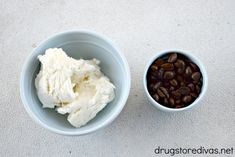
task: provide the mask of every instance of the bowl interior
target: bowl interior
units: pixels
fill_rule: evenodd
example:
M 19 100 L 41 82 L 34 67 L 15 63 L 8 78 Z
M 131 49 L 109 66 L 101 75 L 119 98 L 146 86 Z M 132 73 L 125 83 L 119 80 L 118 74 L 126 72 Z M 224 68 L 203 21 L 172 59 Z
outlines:
M 168 50 L 170 51 L 166 51 L 159 53 L 154 57 L 152 59 L 147 65 L 145 70 L 144 79 L 144 86 L 145 90 L 147 93 L 148 98 L 153 105 L 162 110 L 167 111 L 180 111 L 188 109 L 192 107 L 199 102 L 205 93 L 207 88 L 208 80 L 206 71 L 203 65 L 202 64 L 196 57 L 189 53 L 183 52 L 185 51 L 173 50 Z M 161 58 L 172 52 L 175 52 L 184 56 L 190 60 L 198 66 L 202 75 L 202 84 L 201 91 L 198 97 L 189 105 L 185 107 L 179 108 L 170 108 L 163 105 L 154 100 L 150 94 L 147 88 L 147 73 L 149 69 L 152 64 L 156 59 Z
M 124 105 L 126 100 L 125 99 L 129 92 L 128 86 L 129 86 L 128 70 L 127 69 L 126 64 L 115 48 L 106 41 L 98 36 L 87 33 L 79 32 L 72 32 L 68 33 L 64 33 L 53 37 L 44 42 L 37 48 L 33 52 L 28 60 L 25 67 L 25 71 L 23 71 L 23 93 L 27 102 L 26 104 L 28 109 L 39 121 L 49 127 L 60 131 L 65 132 L 75 133 L 79 131 L 80 133 L 84 132 L 88 132 L 94 130 L 100 126 L 105 124 L 109 118 L 109 120 L 116 118 L 113 116 L 116 115 L 120 112 Z M 37 56 L 44 53 L 46 49 L 56 47 L 61 48 L 70 56 L 76 59 L 90 59 L 95 58 L 101 61 L 100 66 L 101 66 L 101 70 L 105 75 L 109 77 L 111 81 L 116 87 L 115 92 L 116 95 L 114 100 L 105 107 L 96 117 L 83 127 L 79 128 L 75 128 L 71 126 L 67 120 L 67 115 L 65 116 L 58 113 L 53 109 L 48 109 L 42 108 L 42 105 L 37 96 L 34 81 L 38 72 L 40 68 L 40 64 Z

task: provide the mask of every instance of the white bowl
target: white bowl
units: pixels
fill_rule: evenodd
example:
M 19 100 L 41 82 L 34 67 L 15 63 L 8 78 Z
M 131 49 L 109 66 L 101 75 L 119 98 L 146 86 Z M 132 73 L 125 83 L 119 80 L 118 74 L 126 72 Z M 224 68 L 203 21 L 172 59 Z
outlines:
M 109 124 L 116 118 L 123 108 L 127 100 L 129 94 L 130 88 L 130 73 L 128 63 L 123 55 L 115 45 L 114 43 L 104 36 L 91 31 L 83 30 L 75 30 L 73 31 L 69 31 L 57 34 L 49 38 L 43 42 L 36 48 L 34 49 L 26 60 L 22 70 L 20 82 L 20 92 L 22 101 L 26 110 L 31 117 L 42 126 L 47 129 L 56 133 L 67 135 L 80 135 L 90 133 L 103 127 Z M 57 113 L 54 109 L 48 109 L 42 108 L 42 105 L 38 99 L 35 88 L 34 82 L 36 75 L 39 71 L 40 64 L 37 58 L 37 56 L 44 53 L 46 49 L 55 47 L 60 47 L 70 56 L 77 59 L 82 58 L 87 59 L 98 58 L 101 62 L 101 70 L 105 75 L 109 77 L 111 81 L 116 87 L 115 92 L 116 96 L 114 100 L 108 104 L 105 108 L 96 115 L 96 117 L 89 122 L 84 126 L 79 128 L 75 128 L 71 126 L 67 120 L 66 121 L 67 116 L 61 115 Z
M 163 111 L 170 112 L 175 112 L 180 111 L 187 110 L 197 105 L 203 97 L 205 94 L 207 89 L 208 83 L 208 79 L 207 74 L 205 68 L 199 59 L 198 59 L 190 53 L 179 50 L 168 50 L 155 54 L 157 55 L 153 56 L 147 64 L 145 68 L 145 69 L 143 77 L 143 82 L 145 94 L 146 94 L 148 99 L 152 105 L 159 109 Z M 202 86 L 201 91 L 199 95 L 194 102 L 187 106 L 182 108 L 172 108 L 166 107 L 162 105 L 153 99 L 149 92 L 147 88 L 147 73 L 149 68 L 154 61 L 164 55 L 173 52 L 175 52 L 184 55 L 194 62 L 199 68 L 202 74 Z

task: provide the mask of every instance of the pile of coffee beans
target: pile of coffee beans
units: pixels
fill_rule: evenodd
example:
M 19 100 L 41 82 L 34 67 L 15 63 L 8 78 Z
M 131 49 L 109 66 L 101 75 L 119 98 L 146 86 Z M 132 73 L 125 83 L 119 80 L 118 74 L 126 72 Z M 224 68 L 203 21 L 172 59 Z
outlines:
M 155 60 L 150 67 L 147 74 L 147 87 L 149 92 L 153 99 L 164 106 L 171 108 L 180 108 L 185 107 L 191 104 L 199 95 L 201 90 L 202 84 L 202 75 L 198 66 L 185 56 L 181 54 L 177 53 L 169 53 Z

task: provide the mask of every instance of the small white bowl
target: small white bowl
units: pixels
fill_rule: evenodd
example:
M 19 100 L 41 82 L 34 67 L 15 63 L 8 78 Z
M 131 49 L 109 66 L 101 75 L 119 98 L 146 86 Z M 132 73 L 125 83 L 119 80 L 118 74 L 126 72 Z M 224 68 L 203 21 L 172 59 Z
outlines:
M 208 84 L 208 79 L 207 74 L 205 68 L 199 59 L 198 59 L 190 53 L 184 51 L 178 50 L 167 50 L 156 54 L 155 56 L 150 59 L 145 68 L 145 69 L 143 77 L 144 90 L 147 97 L 151 104 L 157 108 L 163 111 L 170 112 L 175 112 L 180 111 L 187 110 L 197 105 L 201 99 L 202 99 L 206 92 Z M 158 58 L 159 58 L 163 55 L 174 52 L 175 52 L 183 55 L 187 57 L 196 64 L 199 68 L 202 74 L 202 86 L 201 91 L 199 95 L 194 102 L 187 106 L 182 108 L 169 108 L 162 105 L 153 99 L 149 92 L 147 88 L 147 74 L 148 70 L 153 62 Z
M 56 133 L 67 135 L 81 135 L 93 132 L 111 123 L 119 114 L 122 110 L 127 100 L 129 94 L 130 86 L 130 73 L 128 63 L 123 55 L 114 43 L 104 36 L 96 33 L 92 31 L 82 30 L 74 30 L 60 33 L 53 36 L 42 42 L 39 46 L 34 49 L 28 57 L 25 62 L 21 73 L 20 84 L 20 92 L 22 101 L 26 110 L 31 117 L 33 119 L 39 124 L 45 128 Z M 100 66 L 103 73 L 110 78 L 111 82 L 116 86 L 115 93 L 115 99 L 111 102 L 101 111 L 97 114 L 95 118 L 90 121 L 85 125 L 79 128 L 75 128 L 66 120 L 67 116 L 62 115 L 51 109 L 42 108 L 42 104 L 38 99 L 34 83 L 36 75 L 39 71 L 40 64 L 38 59 L 38 55 L 44 54 L 46 49 L 56 47 L 63 48 L 64 51 L 70 56 L 76 59 L 89 59 L 96 58 L 101 61 Z

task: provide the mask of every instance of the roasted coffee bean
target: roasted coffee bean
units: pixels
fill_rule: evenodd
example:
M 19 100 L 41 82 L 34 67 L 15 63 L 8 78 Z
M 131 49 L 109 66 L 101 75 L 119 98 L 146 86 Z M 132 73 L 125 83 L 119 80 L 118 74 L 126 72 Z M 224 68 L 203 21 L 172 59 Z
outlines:
M 171 90 L 169 91 L 173 91 L 175 89 L 172 85 L 169 89 Z
M 181 100 L 179 99 L 175 101 L 177 105 L 178 104 L 181 103 Z
M 177 59 L 177 54 L 175 53 L 173 53 L 169 56 L 168 61 L 168 62 L 172 63 L 176 61 Z
M 149 89 L 153 91 L 154 85 L 156 84 L 153 83 L 149 85 Z
M 188 76 L 190 76 L 192 73 L 192 68 L 191 70 L 190 66 L 187 66 L 185 70 L 185 74 Z
M 158 95 L 163 98 L 166 97 L 163 92 L 159 89 L 158 88 L 157 93 Z
M 188 103 L 191 101 L 192 98 L 189 94 L 188 96 L 184 96 L 182 100 L 183 102 Z
M 178 68 L 177 71 L 178 74 L 182 74 L 184 71 L 184 69 L 182 68 Z
M 174 107 L 178 108 L 181 108 L 185 105 L 181 104 L 179 104 Z
M 151 74 L 152 76 L 157 77 L 158 77 L 158 71 L 154 72 L 152 70 Z
M 159 98 L 158 94 L 154 94 L 153 97 L 156 101 L 159 101 L 160 98 Z
M 164 62 L 164 60 L 162 59 L 157 59 L 154 63 L 154 65 L 159 66 L 163 64 Z
M 194 98 L 198 97 L 196 96 L 198 95 L 194 93 L 190 93 L 190 95 Z
M 153 81 L 155 81 L 159 79 L 155 76 L 151 75 L 148 79 L 149 80 L 152 82 Z
M 180 87 L 178 90 L 180 94 L 184 95 L 188 95 L 190 91 L 191 90 L 187 87 Z
M 158 89 L 162 84 L 162 82 L 157 82 L 155 85 L 155 89 Z
M 160 88 L 160 89 L 168 99 L 169 97 L 169 95 L 167 90 L 165 89 L 167 88 L 161 87 Z
M 185 68 L 185 62 L 183 60 L 179 59 L 178 58 L 175 64 L 176 67 L 179 68 L 180 68 L 184 70 Z
M 189 87 L 191 91 L 194 91 L 195 88 L 193 83 L 189 83 L 191 84 L 188 84 L 188 88 Z
M 196 90 L 199 95 L 200 92 L 200 88 L 197 84 L 196 86 Z
M 172 71 L 166 71 L 164 74 L 164 79 L 172 79 L 175 75 L 176 74 Z
M 163 68 L 160 68 L 159 72 L 158 70 L 158 78 L 161 79 L 162 79 L 164 73 L 164 69 Z
M 183 81 L 183 77 L 179 75 L 178 76 L 177 74 L 176 79 L 178 82 L 182 82 Z
M 162 83 L 160 82 L 156 82 L 158 83 L 154 84 L 150 87 L 152 90 L 152 91 L 156 92 L 159 87 L 160 87 Z
M 197 65 L 193 64 L 195 63 L 190 62 L 189 64 L 195 72 L 196 71 L 198 70 Z
M 181 82 L 180 84 L 181 86 L 185 86 L 185 82 Z
M 170 84 L 173 86 L 177 86 L 178 84 L 176 80 L 175 79 L 171 79 L 173 80 L 170 80 Z
M 198 82 L 200 78 L 201 77 L 200 72 L 195 72 L 192 74 L 192 78 L 193 80 Z
M 176 105 L 175 104 L 175 102 L 173 98 L 169 98 L 169 104 L 172 106 Z
M 175 97 L 181 97 L 181 93 L 177 90 L 176 91 L 172 91 L 172 95 Z
M 160 66 L 166 71 L 169 71 L 174 69 L 174 67 L 172 63 L 165 63 Z
M 158 71 L 158 67 L 155 65 L 153 65 L 152 64 L 151 69 L 153 72 L 157 72 Z
M 164 100 L 164 104 L 168 105 L 169 103 L 167 98 L 162 99 Z

